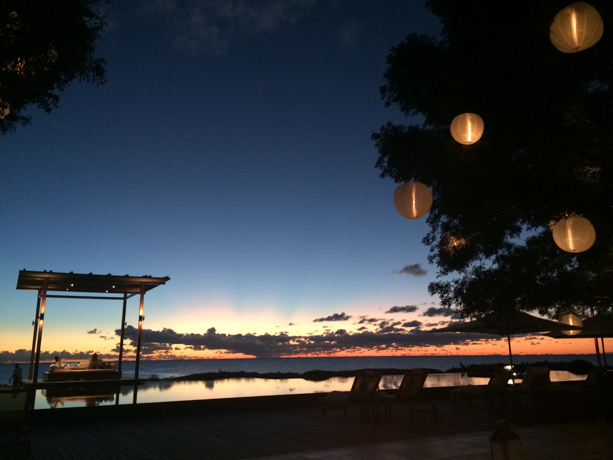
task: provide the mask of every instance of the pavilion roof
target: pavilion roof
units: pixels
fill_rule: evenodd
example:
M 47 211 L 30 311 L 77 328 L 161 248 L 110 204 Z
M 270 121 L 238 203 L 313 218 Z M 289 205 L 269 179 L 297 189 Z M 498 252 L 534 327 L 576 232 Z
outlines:
M 28 290 L 38 290 L 42 288 L 45 280 L 48 280 L 47 291 L 102 293 L 135 294 L 140 292 L 141 283 L 144 283 L 146 292 L 169 281 L 170 277 L 134 276 L 125 275 L 121 276 L 109 274 L 105 275 L 91 274 L 64 273 L 49 271 L 28 271 L 24 269 L 20 271 L 17 283 L 17 289 Z

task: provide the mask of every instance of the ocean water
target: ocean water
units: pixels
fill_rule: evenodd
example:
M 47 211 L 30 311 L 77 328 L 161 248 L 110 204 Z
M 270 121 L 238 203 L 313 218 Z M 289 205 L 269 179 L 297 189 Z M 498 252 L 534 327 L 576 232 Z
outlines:
M 403 369 L 422 368 L 437 369 L 443 372 L 461 365 L 499 363 L 509 364 L 509 355 L 487 355 L 485 356 L 412 356 L 390 357 L 338 357 L 226 359 L 173 360 L 163 361 L 140 361 L 139 377 L 145 379 L 155 376 L 161 379 L 192 374 L 222 371 L 232 372 L 239 371 L 264 373 L 273 372 L 290 372 L 301 373 L 314 370 L 335 371 L 363 369 L 377 369 L 390 368 Z M 596 357 L 592 355 L 515 355 L 514 364 L 538 362 L 546 360 L 550 362 L 570 361 L 582 358 L 596 365 Z M 0 384 L 7 384 L 15 365 L 11 363 L 0 363 Z M 133 377 L 135 365 L 134 361 L 123 361 L 123 376 Z M 40 363 L 39 368 L 39 379 L 43 379 L 43 373 L 48 370 L 50 363 Z M 22 363 L 24 379 L 28 379 L 29 363 Z M 611 355 L 607 353 L 607 363 L 613 363 Z

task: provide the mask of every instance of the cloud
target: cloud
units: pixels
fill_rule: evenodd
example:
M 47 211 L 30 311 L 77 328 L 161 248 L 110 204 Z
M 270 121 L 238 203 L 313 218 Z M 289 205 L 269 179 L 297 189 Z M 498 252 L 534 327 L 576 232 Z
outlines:
M 497 340 L 488 335 L 475 333 L 430 333 L 417 326 L 408 331 L 402 328 L 414 326 L 397 322 L 381 321 L 374 332 L 365 329 L 351 333 L 344 329 L 302 336 L 292 336 L 286 333 L 268 334 L 222 334 L 211 328 L 205 333 L 180 333 L 168 328 L 160 330 L 142 329 L 142 355 L 151 357 L 166 359 L 181 359 L 172 352 L 179 347 L 197 351 L 209 351 L 220 355 L 231 354 L 259 357 L 324 356 L 344 352 L 359 354 L 384 350 L 403 353 L 415 348 L 451 346 L 463 346 L 480 342 Z M 70 352 L 64 351 L 43 351 L 40 359 L 44 361 L 52 361 L 55 355 L 59 355 L 65 360 L 88 360 L 93 350 L 82 352 Z M 125 330 L 124 357 L 133 357 L 135 352 L 138 329 L 128 325 Z M 31 351 L 22 349 L 14 352 L 0 351 L 0 363 L 15 362 L 29 362 Z M 99 353 L 103 359 L 117 359 L 118 347 L 114 348 L 113 353 L 103 354 Z M 116 336 L 121 335 L 121 329 L 116 329 Z
M 398 270 L 398 269 L 393 270 L 393 273 L 400 274 L 406 274 L 410 276 L 418 277 L 422 277 L 427 275 L 427 270 L 421 267 L 421 264 L 414 264 L 410 265 L 405 265 L 402 269 Z
M 363 316 L 357 324 L 374 323 L 376 323 L 383 320 L 384 319 L 376 318 L 370 318 Z
M 440 326 L 445 326 L 451 323 L 451 321 L 441 320 L 443 321 L 433 322 L 429 322 L 425 324 L 425 326 L 430 328 Z
M 397 332 L 405 332 L 404 329 L 403 329 L 396 327 L 401 325 L 401 322 L 399 321 L 391 323 L 387 321 L 384 321 L 379 324 L 379 329 L 375 332 L 378 334 L 385 334 Z
M 409 305 L 405 306 L 395 306 L 393 307 L 389 310 L 384 313 L 388 314 L 391 313 L 406 312 L 411 313 L 409 312 L 414 312 L 419 308 L 416 306 L 412 305 Z
M 356 45 L 359 36 L 358 32 L 358 28 L 357 23 L 353 22 L 342 27 L 338 32 L 337 35 L 343 46 L 348 47 L 352 47 Z
M 416 327 L 420 327 L 422 326 L 422 322 L 415 320 L 414 321 L 406 322 L 402 324 L 402 327 L 405 328 L 409 327 L 411 328 Z
M 272 0 L 262 1 L 240 0 L 144 0 L 136 12 L 139 17 L 162 24 L 169 41 L 175 49 L 196 54 L 200 53 L 222 55 L 226 53 L 230 44 L 239 37 L 270 33 L 292 25 L 308 13 L 317 0 Z
M 41 351 L 40 357 L 40 361 L 53 361 L 56 356 L 60 356 L 65 361 L 76 361 L 89 360 L 90 356 L 93 352 L 93 350 L 89 350 L 85 352 L 80 351 L 70 352 L 63 350 L 61 351 Z M 14 352 L 4 351 L 0 352 L 0 363 L 13 362 L 30 362 L 30 358 L 31 350 L 19 349 Z M 116 357 L 112 354 L 99 354 L 99 356 L 104 359 L 110 358 L 111 359 Z
M 429 317 L 440 316 L 452 316 L 457 313 L 456 312 L 450 309 L 443 307 L 438 308 L 434 307 L 430 307 L 424 312 L 419 316 L 423 316 Z
M 97 328 L 92 329 L 94 330 L 87 331 L 87 334 L 98 334 L 100 331 L 97 330 Z
M 159 331 L 142 329 L 142 344 L 160 344 L 160 350 L 164 350 L 171 346 L 180 345 L 197 350 L 205 350 L 259 357 L 275 357 L 305 355 L 326 355 L 345 351 L 360 352 L 383 349 L 401 351 L 416 347 L 439 347 L 447 345 L 464 345 L 485 339 L 492 340 L 491 336 L 475 333 L 457 334 L 429 333 L 418 328 L 412 329 L 409 333 L 398 327 L 400 322 L 382 322 L 377 332 L 364 331 L 353 333 L 342 330 L 306 336 L 291 336 L 285 333 L 256 335 L 252 334 L 231 334 L 209 333 L 202 334 L 186 333 L 178 333 L 171 329 L 165 328 Z M 129 325 L 125 331 L 126 337 L 134 346 L 137 336 L 137 329 Z M 118 328 L 115 334 L 121 333 Z
M 343 312 L 339 314 L 337 313 L 324 318 L 318 318 L 312 321 L 315 322 L 320 322 L 341 321 L 346 321 L 352 318 Z

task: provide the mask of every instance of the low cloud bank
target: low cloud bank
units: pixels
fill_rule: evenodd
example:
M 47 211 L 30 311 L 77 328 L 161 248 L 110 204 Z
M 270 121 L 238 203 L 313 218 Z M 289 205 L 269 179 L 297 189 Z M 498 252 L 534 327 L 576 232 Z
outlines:
M 157 346 L 162 350 L 171 350 L 173 346 L 180 345 L 196 350 L 209 350 L 258 357 L 285 357 L 308 354 L 323 355 L 352 350 L 358 352 L 388 350 L 398 350 L 427 347 L 440 347 L 450 345 L 466 345 L 470 342 L 493 338 L 487 335 L 474 333 L 460 334 L 430 333 L 419 329 L 408 331 L 403 330 L 398 323 L 381 324 L 379 330 L 375 332 L 366 331 L 350 333 L 343 329 L 324 334 L 304 336 L 291 336 L 285 333 L 256 335 L 252 334 L 229 334 L 217 333 L 213 327 L 205 333 L 180 333 L 168 328 L 156 331 L 148 329 L 142 331 L 142 344 L 149 346 Z M 137 328 L 128 325 L 124 336 L 135 345 L 137 338 Z

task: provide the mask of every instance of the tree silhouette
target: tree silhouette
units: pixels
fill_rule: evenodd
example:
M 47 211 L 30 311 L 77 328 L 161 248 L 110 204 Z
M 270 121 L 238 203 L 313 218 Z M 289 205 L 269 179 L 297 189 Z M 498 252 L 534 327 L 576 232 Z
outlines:
M 397 105 L 406 116 L 421 115 L 421 124 L 403 125 L 389 122 L 372 135 L 380 156 L 375 167 L 398 183 L 416 180 L 429 186 L 435 199 L 427 220 L 430 229 L 423 242 L 430 247 L 429 261 L 437 265 L 439 279 L 429 285 L 429 292 L 440 297 L 442 305 L 461 310 L 465 315 L 473 316 L 496 310 L 519 308 L 553 316 L 572 310 L 582 314 L 589 307 L 611 309 L 613 292 L 613 4 L 607 0 L 590 2 L 602 15 L 605 31 L 602 39 L 592 48 L 568 55 L 557 50 L 549 39 L 549 28 L 557 12 L 568 5 L 570 1 L 476 0 L 469 5 L 453 0 L 429 0 L 426 7 L 442 21 L 441 37 L 411 34 L 390 51 L 381 95 L 387 106 Z M 565 253 L 554 244 L 549 224 L 573 213 L 587 217 L 596 228 L 596 244 L 581 254 Z M 462 145 L 453 140 L 448 127 L 455 116 L 467 112 L 480 114 L 486 126 L 482 139 L 471 145 Z
M 48 113 L 58 106 L 60 93 L 75 79 L 98 84 L 105 83 L 105 60 L 94 57 L 96 42 L 105 23 L 104 17 L 96 8 L 107 0 L 3 0 L 0 5 L 0 132 L 5 133 L 14 131 L 17 125 L 26 125 L 31 119 L 22 114 L 28 105 L 33 104 Z

